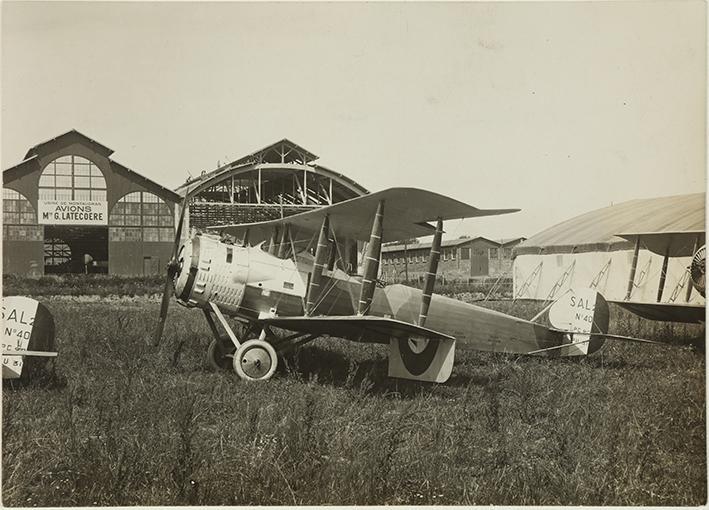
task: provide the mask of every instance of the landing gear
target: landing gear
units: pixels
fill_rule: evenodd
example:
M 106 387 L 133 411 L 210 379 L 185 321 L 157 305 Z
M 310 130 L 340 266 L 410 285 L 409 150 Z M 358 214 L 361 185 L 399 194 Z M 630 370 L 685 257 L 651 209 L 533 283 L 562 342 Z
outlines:
M 207 350 L 207 361 L 212 368 L 216 370 L 227 370 L 231 368 L 233 364 L 233 360 L 236 349 L 231 342 L 225 342 L 221 340 L 213 339 L 210 343 Z
M 258 339 L 245 341 L 237 350 L 233 357 L 233 367 L 240 378 L 251 381 L 264 380 L 270 379 L 277 367 L 277 355 L 275 349 L 268 342 Z

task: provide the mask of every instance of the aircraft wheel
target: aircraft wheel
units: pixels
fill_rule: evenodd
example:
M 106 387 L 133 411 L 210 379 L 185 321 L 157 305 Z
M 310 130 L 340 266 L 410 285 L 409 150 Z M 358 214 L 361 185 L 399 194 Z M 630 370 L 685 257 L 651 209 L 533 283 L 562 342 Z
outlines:
M 232 366 L 235 348 L 231 342 L 228 343 L 214 339 L 210 343 L 207 350 L 207 360 L 210 366 L 211 367 L 216 370 L 227 370 Z
M 253 339 L 243 343 L 236 352 L 233 358 L 233 368 L 241 379 L 254 381 L 259 380 L 266 380 L 270 378 L 276 370 L 277 364 L 277 355 L 275 349 L 267 342 L 257 339 Z

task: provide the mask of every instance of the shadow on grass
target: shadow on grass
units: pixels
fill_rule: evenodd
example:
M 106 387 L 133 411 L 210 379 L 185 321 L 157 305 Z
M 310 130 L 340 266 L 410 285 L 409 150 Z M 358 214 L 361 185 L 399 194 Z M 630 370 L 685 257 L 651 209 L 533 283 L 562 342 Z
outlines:
M 362 354 L 353 360 L 352 352 L 362 349 L 361 345 L 353 344 L 343 349 L 335 349 L 311 344 L 284 355 L 281 359 L 278 372 L 282 375 L 289 375 L 305 381 L 311 381 L 340 388 L 354 389 L 369 395 L 391 396 L 398 398 L 416 398 L 424 394 L 432 394 L 441 390 L 442 386 L 432 383 L 392 378 L 388 376 L 388 361 L 382 351 L 377 353 L 374 358 L 362 359 Z M 443 386 L 450 388 L 457 388 L 474 386 L 484 388 L 501 383 L 517 368 L 546 371 L 555 367 L 587 367 L 591 369 L 623 369 L 632 370 L 653 368 L 652 362 L 644 357 L 639 358 L 611 355 L 600 352 L 584 357 L 524 356 L 511 354 L 478 352 L 465 354 L 462 361 L 457 360 L 451 377 Z M 696 349 L 703 353 L 704 338 L 696 338 Z M 670 345 L 666 349 L 674 349 Z
M 468 355 L 463 362 L 456 365 L 451 376 L 444 385 L 433 383 L 388 377 L 388 360 L 380 356 L 376 359 L 368 359 L 353 361 L 350 353 L 321 347 L 316 345 L 309 345 L 286 355 L 281 358 L 278 371 L 282 375 L 289 375 L 300 379 L 343 388 L 354 389 L 370 395 L 409 399 L 417 398 L 424 394 L 434 395 L 440 393 L 443 398 L 448 391 L 444 388 L 486 387 L 500 383 L 509 375 L 509 368 L 514 365 L 559 363 L 559 360 L 548 358 L 521 358 L 517 355 L 498 353 L 483 353 L 478 357 Z

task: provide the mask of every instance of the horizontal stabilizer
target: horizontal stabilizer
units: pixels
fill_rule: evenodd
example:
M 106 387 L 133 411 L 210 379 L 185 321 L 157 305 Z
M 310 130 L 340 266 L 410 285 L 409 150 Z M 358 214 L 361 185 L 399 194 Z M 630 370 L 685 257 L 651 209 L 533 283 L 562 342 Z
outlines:
M 623 341 L 661 345 L 666 346 L 671 344 L 644 339 L 605 333 L 594 334 L 590 339 L 586 334 L 554 328 L 548 328 L 550 331 L 567 334 L 568 334 L 572 342 L 547 348 L 531 351 L 525 354 L 536 354 L 554 350 L 567 348 L 571 346 L 575 346 L 587 344 L 595 339 L 603 339 Z M 575 340 L 575 336 L 581 338 L 580 340 Z
M 311 210 L 279 219 L 256 223 L 214 226 L 209 227 L 210 230 L 223 232 L 241 239 L 248 230 L 248 240 L 250 244 L 255 245 L 270 238 L 275 228 L 288 224 L 294 243 L 307 242 L 314 233 L 318 232 L 325 216 L 329 217 L 330 227 L 337 238 L 367 241 L 371 233 L 372 221 L 380 201 L 384 201 L 384 214 L 382 243 L 430 235 L 435 232 L 435 228 L 427 223 L 438 219 L 447 220 L 505 214 L 519 211 L 519 209 L 480 209 L 439 194 L 415 188 L 391 188 L 385 190 L 358 197 L 331 205 Z
M 263 323 L 280 328 L 309 334 L 333 336 L 358 341 L 376 343 L 389 343 L 390 338 L 408 338 L 413 336 L 429 339 L 442 339 L 453 340 L 454 338 L 446 334 L 395 319 L 375 316 L 328 316 L 306 317 L 296 316 L 298 317 L 272 317 L 261 319 Z
M 58 353 L 56 352 L 44 351 L 12 350 L 2 352 L 2 356 L 25 356 L 48 357 L 57 357 Z

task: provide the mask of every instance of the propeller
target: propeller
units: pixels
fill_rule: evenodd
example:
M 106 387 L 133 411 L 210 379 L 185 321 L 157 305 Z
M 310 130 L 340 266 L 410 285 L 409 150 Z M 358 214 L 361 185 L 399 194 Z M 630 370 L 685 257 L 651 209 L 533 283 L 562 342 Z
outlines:
M 166 277 L 160 311 L 159 320 L 154 338 L 154 347 L 160 343 L 167 316 L 170 298 L 173 290 L 174 278 L 179 268 L 179 263 L 177 259 L 179 246 L 182 230 L 185 210 L 187 205 L 188 194 L 186 194 L 182 204 L 173 247 L 172 255 L 170 260 L 167 265 L 166 272 Z
M 705 279 L 706 247 L 702 246 L 694 255 L 690 267 L 690 273 L 691 279 L 695 287 L 704 298 L 705 294 Z

